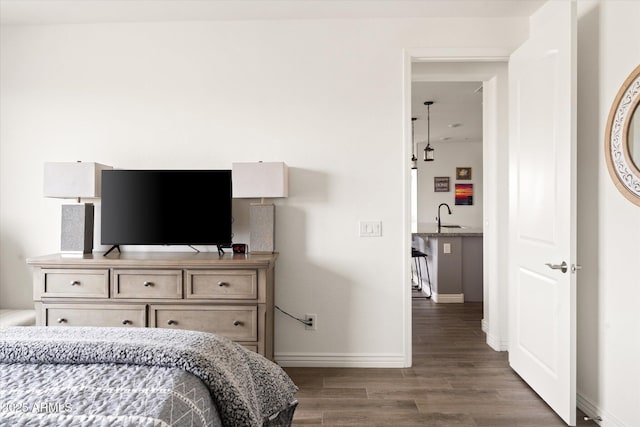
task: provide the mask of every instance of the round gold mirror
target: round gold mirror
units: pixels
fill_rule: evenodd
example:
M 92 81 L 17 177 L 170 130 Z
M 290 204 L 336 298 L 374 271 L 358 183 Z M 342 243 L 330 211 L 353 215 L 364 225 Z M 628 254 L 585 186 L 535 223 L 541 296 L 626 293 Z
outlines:
M 609 172 L 616 186 L 627 199 L 640 207 L 640 70 L 640 66 L 637 66 L 621 87 L 613 103 L 608 119 L 605 137 L 605 146 L 606 160 Z

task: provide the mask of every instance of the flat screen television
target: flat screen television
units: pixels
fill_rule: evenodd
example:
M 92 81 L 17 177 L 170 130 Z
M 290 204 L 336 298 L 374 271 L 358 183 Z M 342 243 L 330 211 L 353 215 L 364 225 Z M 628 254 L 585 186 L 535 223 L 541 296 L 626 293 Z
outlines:
M 206 245 L 229 246 L 232 241 L 232 183 L 230 170 L 121 170 L 116 169 L 102 171 L 101 220 L 101 244 L 106 245 Z

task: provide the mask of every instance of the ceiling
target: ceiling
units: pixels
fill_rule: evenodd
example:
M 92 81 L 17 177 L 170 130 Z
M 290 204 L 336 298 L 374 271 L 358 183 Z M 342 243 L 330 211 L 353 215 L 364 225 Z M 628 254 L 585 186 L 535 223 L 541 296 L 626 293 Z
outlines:
M 430 143 L 444 141 L 448 143 L 461 142 L 482 142 L 482 82 L 412 82 L 412 116 L 418 119 L 414 122 L 415 128 L 415 143 L 427 142 L 427 108 L 424 104 L 425 100 L 435 102 L 430 107 Z
M 54 24 L 79 23 L 136 22 L 227 20 L 305 19 L 401 18 L 460 17 L 528 17 L 542 4 L 545 0 L 0 0 L 0 24 Z

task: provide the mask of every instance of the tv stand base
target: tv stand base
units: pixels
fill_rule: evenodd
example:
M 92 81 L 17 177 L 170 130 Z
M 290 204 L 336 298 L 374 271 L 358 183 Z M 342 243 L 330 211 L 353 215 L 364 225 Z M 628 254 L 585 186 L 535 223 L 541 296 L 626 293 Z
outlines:
M 105 257 L 115 249 L 117 249 L 119 254 L 120 252 L 121 254 L 120 245 L 113 245 L 110 249 L 103 254 Z

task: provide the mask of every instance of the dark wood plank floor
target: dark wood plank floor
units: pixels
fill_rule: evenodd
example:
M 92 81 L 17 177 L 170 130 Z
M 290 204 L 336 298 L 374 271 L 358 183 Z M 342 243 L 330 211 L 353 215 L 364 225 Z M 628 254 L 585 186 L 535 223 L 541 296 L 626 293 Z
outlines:
M 437 426 L 540 427 L 565 426 L 565 424 L 508 366 L 507 353 L 494 351 L 486 345 L 485 337 L 480 328 L 482 313 L 482 303 L 452 304 L 436 304 L 426 299 L 413 299 L 413 367 L 404 369 L 308 368 L 285 368 L 300 389 L 298 395 L 299 405 L 294 418 L 294 425 L 375 426 Z M 582 420 L 583 414 L 578 413 L 578 426 L 597 425 Z

